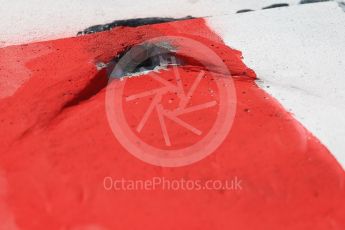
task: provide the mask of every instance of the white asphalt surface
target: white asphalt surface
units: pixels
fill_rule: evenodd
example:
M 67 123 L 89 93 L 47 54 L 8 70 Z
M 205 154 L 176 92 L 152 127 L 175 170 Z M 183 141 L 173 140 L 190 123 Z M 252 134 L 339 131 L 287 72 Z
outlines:
M 345 43 L 345 14 L 336 2 L 324 2 L 326 3 L 309 4 L 271 10 L 253 12 L 232 16 L 226 16 L 207 18 L 208 23 L 224 40 L 226 44 L 242 51 L 247 65 L 254 69 L 260 79 L 258 83 L 263 89 L 273 96 L 289 111 L 331 151 L 339 162 L 345 167 Z
M 256 10 L 277 3 L 283 3 L 297 4 L 300 0 L 194 0 L 147 0 L 143 1 L 133 0 L 101 0 L 103 1 L 92 0 L 0 0 L 0 47 L 16 44 L 74 36 L 80 31 L 92 25 L 109 23 L 114 20 L 143 17 L 183 17 L 189 15 L 200 17 L 233 14 L 237 11 L 243 9 L 251 9 Z

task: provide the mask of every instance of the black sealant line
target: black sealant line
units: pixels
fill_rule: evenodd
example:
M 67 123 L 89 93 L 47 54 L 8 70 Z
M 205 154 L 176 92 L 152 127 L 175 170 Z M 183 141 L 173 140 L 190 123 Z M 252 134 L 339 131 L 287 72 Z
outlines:
M 116 20 L 110 23 L 100 25 L 96 25 L 89 27 L 82 31 L 78 32 L 77 36 L 78 35 L 81 35 L 88 34 L 105 31 L 109 30 L 113 28 L 121 26 L 132 27 L 136 27 L 146 25 L 163 23 L 183 20 L 192 19 L 195 17 L 189 16 L 185 16 L 187 17 L 179 18 L 172 18 L 156 17 L 140 18 L 130 19 L 120 20 Z
M 290 5 L 286 3 L 279 3 L 277 4 L 273 4 L 269 6 L 262 8 L 263 9 L 269 9 L 281 7 L 286 7 Z

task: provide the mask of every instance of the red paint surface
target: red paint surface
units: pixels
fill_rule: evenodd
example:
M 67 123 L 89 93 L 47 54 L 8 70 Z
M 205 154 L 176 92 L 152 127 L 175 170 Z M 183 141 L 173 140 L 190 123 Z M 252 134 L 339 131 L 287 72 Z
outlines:
M 241 62 L 241 53 L 225 46 L 219 37 L 206 27 L 203 20 L 190 20 L 135 28 L 119 28 L 111 31 L 80 37 L 5 48 L 0 50 L 0 64 L 5 56 L 23 65 L 30 70 L 30 77 L 13 95 L 0 99 L 0 152 L 0 166 L 3 190 L 0 194 L 0 229 L 10 230 L 8 218 L 13 217 L 13 222 L 21 230 L 58 229 L 262 229 L 345 229 L 345 203 L 344 172 L 328 150 L 272 98 L 259 88 L 254 82 L 255 74 Z M 109 127 L 105 112 L 105 85 L 107 81 L 105 71 L 96 71 L 95 62 L 107 61 L 127 47 L 153 37 L 163 35 L 179 35 L 195 39 L 207 45 L 223 58 L 233 76 L 237 95 L 237 111 L 231 131 L 222 145 L 211 155 L 195 164 L 179 168 L 163 168 L 147 164 L 128 154 L 114 137 Z M 243 182 L 241 191 L 214 190 L 198 191 L 164 191 L 160 189 L 153 191 L 105 191 L 102 180 L 107 176 L 130 179 L 149 179 L 153 177 L 196 179 L 227 179 L 238 176 Z M 7 66 L 1 63 L 0 76 L 11 74 L 10 80 L 18 81 L 28 78 L 21 72 L 9 71 Z M 141 89 L 140 79 L 133 79 L 133 86 Z M 200 90 L 207 90 L 207 86 L 201 86 Z M 206 126 L 212 119 L 204 121 Z M 42 50 L 36 48 L 44 46 Z

